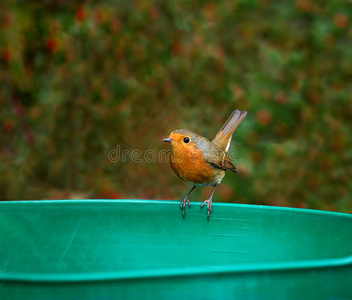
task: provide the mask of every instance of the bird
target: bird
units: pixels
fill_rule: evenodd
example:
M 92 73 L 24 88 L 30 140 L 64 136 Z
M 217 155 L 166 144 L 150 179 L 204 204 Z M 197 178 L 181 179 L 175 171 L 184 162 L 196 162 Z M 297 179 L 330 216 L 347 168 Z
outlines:
M 212 208 L 212 199 L 217 185 L 220 184 L 225 175 L 226 170 L 237 172 L 237 169 L 227 154 L 231 141 L 233 133 L 237 127 L 246 116 L 248 111 L 240 111 L 235 109 L 212 141 L 187 129 L 178 129 L 171 132 L 168 138 L 163 139 L 163 142 L 170 143 L 171 147 L 170 164 L 172 169 L 179 178 L 193 186 L 186 196 L 181 201 L 180 205 L 182 212 L 183 218 L 185 218 L 185 208 L 187 203 L 190 209 L 189 196 L 196 187 L 212 186 L 213 188 L 210 197 L 201 204 L 201 209 L 207 204 L 207 220 L 209 221 Z

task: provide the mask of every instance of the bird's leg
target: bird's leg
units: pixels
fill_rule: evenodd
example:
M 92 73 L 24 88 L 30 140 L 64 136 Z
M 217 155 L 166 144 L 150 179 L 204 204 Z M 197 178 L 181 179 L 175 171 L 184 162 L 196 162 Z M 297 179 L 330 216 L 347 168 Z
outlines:
M 191 208 L 190 203 L 188 197 L 191 193 L 196 187 L 197 186 L 193 186 L 192 188 L 187 194 L 184 198 L 185 199 L 181 200 L 180 206 L 182 211 L 183 217 L 184 219 L 185 217 L 185 211 L 186 201 L 187 203 L 190 209 L 190 206 Z
M 207 219 L 209 222 L 209 219 L 212 207 L 212 199 L 216 186 L 217 185 L 214 185 L 211 195 L 209 198 L 210 199 L 205 200 L 201 205 L 201 210 L 206 203 L 207 205 L 207 211 L 208 211 L 207 215 Z

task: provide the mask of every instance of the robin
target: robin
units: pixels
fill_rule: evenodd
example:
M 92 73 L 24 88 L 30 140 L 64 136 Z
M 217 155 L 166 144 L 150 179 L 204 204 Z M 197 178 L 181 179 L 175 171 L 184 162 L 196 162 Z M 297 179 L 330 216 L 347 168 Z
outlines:
M 188 198 L 192 191 L 198 186 L 214 186 L 209 199 L 205 200 L 201 205 L 201 210 L 207 203 L 207 219 L 209 220 L 212 207 L 212 198 L 216 187 L 222 180 L 225 175 L 225 171 L 229 170 L 233 172 L 237 172 L 236 168 L 227 154 L 230 144 L 233 132 L 248 113 L 244 111 L 235 110 L 211 142 L 207 139 L 189 130 L 183 129 L 174 130 L 163 142 L 171 143 L 171 150 L 172 148 L 170 163 L 172 168 L 176 175 L 193 186 L 181 202 L 180 206 L 182 210 L 183 218 L 185 217 L 185 211 L 186 201 L 190 209 L 190 203 Z

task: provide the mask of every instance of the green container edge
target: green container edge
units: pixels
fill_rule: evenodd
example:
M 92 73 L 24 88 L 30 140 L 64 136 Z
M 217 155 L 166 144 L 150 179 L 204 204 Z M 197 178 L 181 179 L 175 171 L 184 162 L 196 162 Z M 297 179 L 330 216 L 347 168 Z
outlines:
M 29 274 L 23 275 L 14 273 L 10 274 L 5 274 L 0 271 L 0 281 L 10 281 L 14 282 L 18 281 L 27 282 L 70 282 L 103 281 L 130 280 L 148 278 L 194 276 L 213 274 L 250 273 L 267 272 L 276 272 L 293 271 L 307 269 L 322 269 L 351 266 L 352 264 L 352 255 L 347 257 L 315 260 L 306 260 L 289 262 L 256 263 L 245 265 L 239 265 L 195 267 L 189 268 L 167 268 L 147 270 L 93 273 L 58 274 L 53 275 L 47 274 L 43 275 L 39 274 Z M 92 202 L 100 203 L 104 202 L 111 203 L 122 203 L 165 204 L 179 206 L 179 201 L 161 200 L 125 199 L 112 200 L 102 199 L 86 199 L 82 200 L 27 200 L 1 201 L 0 205 L 11 203 L 11 205 L 21 204 L 25 204 L 49 203 L 56 204 L 60 203 L 81 204 Z M 348 218 L 352 219 L 352 214 L 319 210 L 298 208 L 260 205 L 227 203 L 217 202 L 213 205 L 227 207 L 236 207 L 286 212 L 295 212 Z M 192 205 L 200 202 L 191 202 Z

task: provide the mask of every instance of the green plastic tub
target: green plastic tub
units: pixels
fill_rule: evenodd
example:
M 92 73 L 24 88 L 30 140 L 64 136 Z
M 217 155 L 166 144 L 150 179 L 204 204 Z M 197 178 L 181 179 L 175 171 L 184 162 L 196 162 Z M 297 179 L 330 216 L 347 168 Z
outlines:
M 200 209 L 200 202 L 192 203 L 191 209 L 186 209 L 186 219 L 182 218 L 179 202 L 171 201 L 131 200 L 66 200 L 62 201 L 30 201 L 0 202 L 0 299 L 95 299 L 296 299 L 352 299 L 352 217 L 348 214 L 299 209 L 246 205 L 214 203 L 210 222 L 206 217 L 206 211 Z

